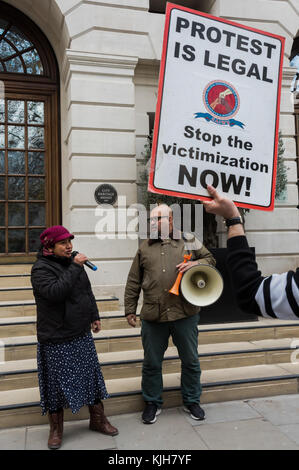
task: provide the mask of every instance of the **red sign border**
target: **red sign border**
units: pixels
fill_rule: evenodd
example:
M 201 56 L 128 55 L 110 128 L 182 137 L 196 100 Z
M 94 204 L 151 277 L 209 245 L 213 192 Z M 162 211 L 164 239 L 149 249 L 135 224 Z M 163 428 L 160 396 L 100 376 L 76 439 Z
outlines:
M 278 146 L 279 124 L 279 115 L 281 95 L 281 90 L 282 74 L 285 38 L 281 36 L 247 26 L 202 12 L 171 3 L 167 3 L 165 18 L 165 24 L 160 69 L 156 110 L 152 146 L 149 181 L 148 184 L 148 191 L 159 194 L 197 200 L 210 200 L 213 198 L 206 196 L 197 196 L 193 194 L 184 193 L 156 188 L 153 182 L 154 178 L 156 155 L 157 146 L 160 122 L 160 118 L 163 94 L 165 71 L 170 19 L 171 12 L 175 9 L 201 16 L 226 24 L 238 27 L 242 29 L 256 32 L 260 34 L 278 39 L 281 43 L 281 47 L 279 73 L 277 91 L 276 116 L 276 120 L 274 140 L 274 153 L 272 182 L 271 193 L 271 200 L 269 206 L 263 206 L 239 202 L 234 200 L 235 203 L 238 207 L 256 209 L 266 211 L 271 211 L 274 209 L 275 195 L 275 189 L 277 166 Z

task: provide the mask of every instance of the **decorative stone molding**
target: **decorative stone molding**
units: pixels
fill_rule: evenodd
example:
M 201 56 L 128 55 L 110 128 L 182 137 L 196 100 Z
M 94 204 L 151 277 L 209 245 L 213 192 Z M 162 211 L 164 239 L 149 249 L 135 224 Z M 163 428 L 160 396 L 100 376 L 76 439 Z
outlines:
M 68 49 L 65 52 L 62 70 L 62 79 L 64 83 L 67 83 L 72 72 L 84 72 L 92 74 L 114 75 L 132 77 L 136 66 L 138 62 L 138 57 L 122 56 L 81 52 Z

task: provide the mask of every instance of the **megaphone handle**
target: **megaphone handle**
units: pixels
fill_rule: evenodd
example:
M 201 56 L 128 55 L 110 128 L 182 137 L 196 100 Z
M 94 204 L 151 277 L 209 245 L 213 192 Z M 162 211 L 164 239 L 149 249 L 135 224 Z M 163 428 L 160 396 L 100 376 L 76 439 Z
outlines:
M 178 274 L 175 282 L 171 289 L 170 288 L 169 293 L 171 293 L 175 295 L 179 295 L 179 287 L 183 274 L 184 273 L 180 272 Z M 189 260 L 191 259 L 192 254 L 187 254 L 189 255 L 184 255 L 184 259 L 183 263 L 185 263 Z

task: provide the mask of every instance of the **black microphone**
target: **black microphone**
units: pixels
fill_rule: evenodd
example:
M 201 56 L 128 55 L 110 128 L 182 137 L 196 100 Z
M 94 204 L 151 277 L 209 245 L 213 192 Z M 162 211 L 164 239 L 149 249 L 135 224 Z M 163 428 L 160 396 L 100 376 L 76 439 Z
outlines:
M 84 262 L 85 265 L 94 271 L 96 271 L 98 269 L 97 266 L 96 266 L 88 260 Z M 73 259 L 77 254 L 78 254 L 80 253 L 76 251 L 72 252 Z

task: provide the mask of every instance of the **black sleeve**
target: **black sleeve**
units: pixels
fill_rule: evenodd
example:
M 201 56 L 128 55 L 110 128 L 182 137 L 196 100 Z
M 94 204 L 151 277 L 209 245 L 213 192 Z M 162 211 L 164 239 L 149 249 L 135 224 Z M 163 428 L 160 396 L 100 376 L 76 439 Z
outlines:
M 65 270 L 57 279 L 57 275 L 45 266 L 40 266 L 33 267 L 31 274 L 31 281 L 34 291 L 43 297 L 54 302 L 64 301 L 71 293 L 75 282 L 82 272 L 82 267 L 75 263 L 71 263 L 67 270 Z
M 247 239 L 245 236 L 237 236 L 228 239 L 227 244 L 228 251 L 227 260 L 228 269 L 230 273 L 235 291 L 238 304 L 240 308 L 246 312 L 258 315 L 262 315 L 260 310 L 255 300 L 255 296 L 260 285 L 264 278 L 258 268 L 253 251 L 249 247 Z

